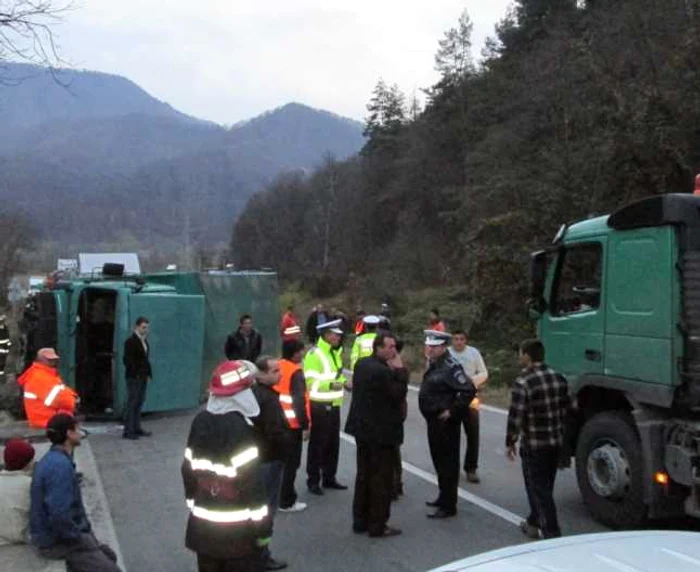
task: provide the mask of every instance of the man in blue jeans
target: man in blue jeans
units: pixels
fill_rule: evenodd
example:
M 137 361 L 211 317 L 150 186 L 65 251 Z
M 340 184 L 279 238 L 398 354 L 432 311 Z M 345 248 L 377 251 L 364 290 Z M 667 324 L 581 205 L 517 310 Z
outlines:
M 280 395 L 271 387 L 280 382 L 280 367 L 277 359 L 270 356 L 260 356 L 255 365 L 255 372 L 256 384 L 252 387 L 260 408 L 260 415 L 252 420 L 258 433 L 258 446 L 262 462 L 265 466 L 268 492 L 268 499 L 270 512 L 273 517 L 277 510 L 279 502 L 280 490 L 284 466 L 292 451 L 294 444 L 292 431 L 287 423 L 284 411 L 280 403 Z M 287 563 L 273 558 L 270 552 L 269 545 L 271 538 L 264 539 L 263 556 L 265 570 L 279 570 L 287 567 Z
M 30 531 L 32 543 L 38 548 L 40 554 L 46 558 L 66 560 L 71 572 L 121 572 L 114 551 L 96 539 L 85 511 L 72 456 L 74 448 L 80 445 L 81 439 L 77 421 L 70 414 L 58 413 L 50 419 L 47 426 L 47 433 L 53 448 L 35 465 L 30 494 Z

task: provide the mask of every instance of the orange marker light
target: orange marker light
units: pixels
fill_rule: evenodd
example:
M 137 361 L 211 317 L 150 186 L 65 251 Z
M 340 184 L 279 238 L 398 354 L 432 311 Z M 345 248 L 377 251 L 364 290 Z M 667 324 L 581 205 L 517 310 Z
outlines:
M 663 472 L 658 472 L 654 474 L 654 479 L 657 484 L 664 485 L 668 485 L 669 481 L 669 479 L 668 474 L 667 474 Z

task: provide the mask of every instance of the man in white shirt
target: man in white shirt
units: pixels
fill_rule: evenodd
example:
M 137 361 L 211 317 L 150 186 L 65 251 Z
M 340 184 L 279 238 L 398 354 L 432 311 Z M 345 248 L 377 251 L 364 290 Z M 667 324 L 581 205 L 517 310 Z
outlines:
M 468 334 L 463 330 L 458 330 L 452 333 L 452 345 L 449 349 L 450 353 L 462 366 L 466 374 L 472 381 L 477 390 L 488 380 L 488 373 L 483 359 L 477 348 L 468 345 Z M 464 468 L 469 483 L 479 483 L 480 479 L 477 473 L 479 448 L 479 400 L 475 397 L 469 406 L 463 408 L 459 413 L 465 432 L 467 440 L 465 453 Z

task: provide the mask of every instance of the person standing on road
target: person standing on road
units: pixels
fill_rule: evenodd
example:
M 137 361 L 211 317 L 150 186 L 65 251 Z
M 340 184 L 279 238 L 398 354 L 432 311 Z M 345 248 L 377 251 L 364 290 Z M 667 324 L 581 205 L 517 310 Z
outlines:
M 32 542 L 44 558 L 65 560 L 71 572 L 120 572 L 116 555 L 112 549 L 96 539 L 86 513 L 74 464 L 72 460 L 73 450 L 81 444 L 81 435 L 76 419 L 70 415 L 61 412 L 50 419 L 47 426 L 47 435 L 52 444 L 51 448 L 36 465 L 30 489 L 30 532 Z
M 396 449 L 403 441 L 403 422 L 402 405 L 406 396 L 408 383 L 408 373 L 397 351 L 396 340 L 392 334 L 380 333 L 373 338 L 373 354 L 359 361 L 354 369 L 352 399 L 345 430 L 356 439 L 357 468 L 353 506 L 353 531 L 357 533 L 368 532 L 371 537 L 386 537 L 401 534 L 401 530 L 388 526 L 394 481 L 394 466 Z
M 74 414 L 78 400 L 77 395 L 71 388 L 65 385 L 58 372 L 59 356 L 53 348 L 42 348 L 37 353 L 35 362 L 18 378 L 17 382 L 22 389 L 24 409 L 30 426 L 37 428 L 46 428 L 48 422 L 57 413 L 62 413 Z
M 272 528 L 279 503 L 280 490 L 284 466 L 293 447 L 293 435 L 280 402 L 279 394 L 272 388 L 280 382 L 280 369 L 278 360 L 270 356 L 260 356 L 256 364 L 254 373 L 256 381 L 253 391 L 260 409 L 260 414 L 253 419 L 257 434 L 262 465 L 266 473 L 266 485 L 270 515 L 270 535 L 263 539 L 262 559 L 265 570 L 279 570 L 287 567 L 287 563 L 273 558 L 269 547 L 272 537 Z
M 309 437 L 310 413 L 310 404 L 304 374 L 301 365 L 305 350 L 303 342 L 299 340 L 290 340 L 283 343 L 282 358 L 279 362 L 280 372 L 280 382 L 272 387 L 279 395 L 279 399 L 285 414 L 286 421 L 290 428 L 292 436 L 289 453 L 284 466 L 280 496 L 279 510 L 283 512 L 299 512 L 307 508 L 306 503 L 298 502 L 295 487 L 296 474 L 301 462 L 303 444 Z
M 545 349 L 541 341 L 532 339 L 524 341 L 520 346 L 519 359 L 522 371 L 512 386 L 511 401 L 508 417 L 506 441 L 507 456 L 510 461 L 516 460 L 516 444 L 520 441 L 520 453 L 525 486 L 530 507 L 530 515 L 520 526 L 523 533 L 532 538 L 539 538 L 540 532 L 544 538 L 553 538 L 561 536 L 553 495 L 553 491 L 568 416 L 574 406 L 568 392 L 567 379 L 545 364 Z
M 463 425 L 467 442 L 465 450 L 464 469 L 468 482 L 477 484 L 481 481 L 477 473 L 479 452 L 479 399 L 475 397 L 468 407 L 461 408 L 458 414 Z M 483 359 L 478 349 L 468 345 L 468 334 L 463 330 L 458 330 L 452 333 L 452 344 L 449 349 L 451 356 L 459 362 L 474 385 L 477 391 L 488 380 L 488 373 Z
M 376 337 L 380 321 L 379 317 L 374 315 L 370 315 L 363 318 L 363 332 L 355 338 L 351 351 L 350 362 L 350 369 L 354 370 L 355 366 L 360 359 L 373 355 L 373 342 Z
M 425 342 L 426 352 L 429 362 L 419 392 L 419 408 L 427 423 L 430 452 L 438 479 L 439 495 L 435 501 L 427 501 L 426 505 L 437 508 L 435 512 L 428 514 L 428 518 L 439 519 L 446 518 L 456 515 L 457 509 L 461 426 L 458 416 L 459 407 L 468 407 L 476 392 L 474 386 L 457 360 L 450 355 L 446 347 L 451 337 L 448 333 L 425 329 Z
M 270 537 L 270 524 L 265 475 L 260 463 L 260 455 L 251 419 L 259 415 L 260 409 L 251 388 L 254 380 L 252 371 L 241 361 L 225 361 L 217 366 L 210 381 L 208 402 L 205 410 L 197 414 L 192 423 L 181 470 L 186 501 L 190 511 L 186 533 L 185 546 L 196 553 L 199 572 L 262 572 L 263 568 L 260 552 L 260 539 Z
M 123 360 L 128 392 L 127 404 L 124 419 L 124 429 L 123 438 L 132 440 L 136 440 L 142 437 L 150 436 L 152 432 L 144 430 L 141 426 L 141 411 L 146 398 L 147 384 L 152 380 L 152 370 L 150 362 L 150 347 L 147 339 L 150 325 L 149 320 L 142 316 L 137 318 L 133 334 L 125 341 Z
M 345 379 L 342 366 L 342 349 L 341 342 L 344 330 L 340 329 L 341 319 L 320 324 L 317 329 L 320 336 L 316 345 L 307 352 L 303 364 L 304 373 L 309 393 L 311 416 L 310 438 L 307 454 L 307 487 L 312 494 L 323 495 L 324 491 L 320 485 L 327 489 L 345 490 L 349 487 L 338 482 L 336 478 L 338 463 L 340 440 L 340 411 L 344 395 Z
M 320 303 L 313 307 L 312 311 L 309 316 L 306 323 L 306 334 L 311 344 L 315 344 L 319 338 L 319 333 L 318 326 L 328 321 L 329 321 L 328 316 L 323 305 Z
M 239 319 L 239 326 L 237 330 L 229 335 L 225 343 L 224 352 L 228 360 L 244 360 L 253 363 L 257 360 L 261 353 L 263 340 L 261 334 L 254 329 L 252 316 L 249 314 L 242 314 Z
M 299 321 L 295 315 L 293 306 L 289 305 L 286 312 L 282 315 L 280 326 L 280 332 L 282 343 L 292 340 L 301 340 L 302 333 Z
M 11 346 L 11 342 L 9 329 L 6 323 L 6 315 L 0 315 L 0 376 L 5 374 L 5 370 Z

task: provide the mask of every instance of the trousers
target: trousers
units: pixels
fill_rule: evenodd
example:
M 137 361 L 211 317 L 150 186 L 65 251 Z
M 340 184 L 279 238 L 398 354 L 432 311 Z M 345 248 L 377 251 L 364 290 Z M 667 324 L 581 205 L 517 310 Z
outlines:
M 113 550 L 106 545 L 99 543 L 93 534 L 86 533 L 81 535 L 75 543 L 58 545 L 48 548 L 43 548 L 38 551 L 44 558 L 66 560 L 68 572 L 121 572 L 121 568 L 117 564 L 117 557 Z
M 303 433 L 301 429 L 293 430 L 293 439 L 290 444 L 290 451 L 284 466 L 279 502 L 279 506 L 283 508 L 288 508 L 294 505 L 297 500 L 297 495 L 295 487 L 296 474 L 301 462 L 303 442 Z
M 460 409 L 460 417 L 466 437 L 465 455 L 463 467 L 464 471 L 469 472 L 476 471 L 478 467 L 479 449 L 479 410 L 474 407 L 467 406 Z
M 322 477 L 323 484 L 335 481 L 337 472 L 340 441 L 340 407 L 320 402 L 311 402 L 311 426 L 309 442 L 307 453 L 307 483 L 309 487 L 319 485 Z
M 128 395 L 124 420 L 124 433 L 127 435 L 137 435 L 141 430 L 141 424 L 140 420 L 141 412 L 146 397 L 147 383 L 146 381 L 131 378 L 126 380 L 127 382 Z
M 396 447 L 392 446 L 385 446 L 358 441 L 356 449 L 357 468 L 353 504 L 353 527 L 357 532 L 366 530 L 371 534 L 381 534 L 384 530 L 389 519 L 393 484 Z
M 456 513 L 458 495 L 457 492 L 459 480 L 460 437 L 461 427 L 459 419 L 451 418 L 443 421 L 434 416 L 427 419 L 429 448 L 433 464 L 437 475 L 439 490 L 439 495 L 437 501 L 438 507 L 450 513 Z
M 556 508 L 553 497 L 553 492 L 558 465 L 559 447 L 546 447 L 541 449 L 529 450 L 520 450 L 524 481 L 530 509 L 530 513 L 526 521 L 531 525 L 540 528 L 544 538 L 555 538 L 561 536 L 561 531 L 558 522 Z

